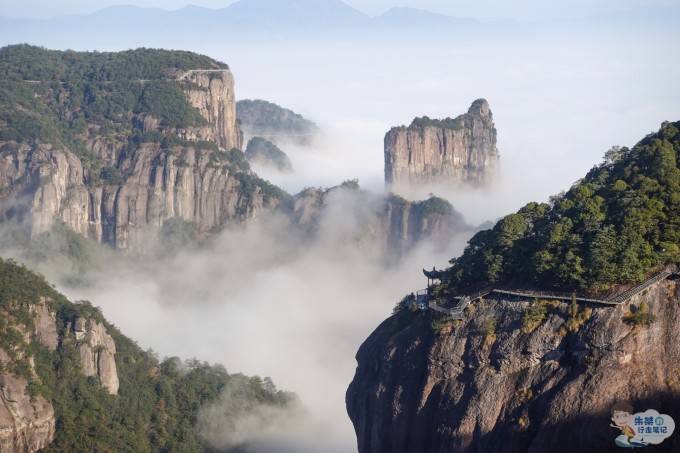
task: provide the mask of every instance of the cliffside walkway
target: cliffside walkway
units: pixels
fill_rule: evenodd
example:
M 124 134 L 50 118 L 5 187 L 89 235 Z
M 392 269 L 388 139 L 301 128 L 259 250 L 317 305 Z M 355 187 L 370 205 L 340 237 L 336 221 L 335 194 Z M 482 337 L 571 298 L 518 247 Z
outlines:
M 110 84 L 117 82 L 135 82 L 145 84 L 143 83 L 156 82 L 163 82 L 182 81 L 197 73 L 215 73 L 230 72 L 229 69 L 194 69 L 183 72 L 175 78 L 147 79 L 114 80 L 103 80 L 97 81 L 97 83 Z M 68 84 L 71 82 L 66 82 L 54 80 L 29 80 L 25 79 L 21 81 L 28 84 L 47 84 L 58 83 L 62 85 Z
M 437 304 L 435 300 L 430 300 L 427 290 L 418 291 L 416 301 L 420 307 L 425 306 L 434 311 L 448 315 L 455 319 L 463 319 L 463 314 L 468 305 L 491 294 L 532 299 L 555 300 L 567 302 L 572 301 L 572 295 L 520 289 L 512 289 L 489 288 L 472 295 L 453 297 L 459 301 L 453 308 L 446 308 Z M 632 288 L 604 299 L 581 297 L 574 297 L 577 302 L 611 306 L 619 305 L 626 302 L 655 284 L 670 278 L 680 276 L 680 272 L 676 266 L 668 266 Z

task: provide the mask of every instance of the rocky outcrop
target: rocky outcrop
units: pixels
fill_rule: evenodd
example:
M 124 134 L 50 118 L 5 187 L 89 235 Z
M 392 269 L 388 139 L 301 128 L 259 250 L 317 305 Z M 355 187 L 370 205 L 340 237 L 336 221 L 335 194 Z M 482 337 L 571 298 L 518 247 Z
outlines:
M 34 334 L 39 343 L 46 347 L 49 351 L 54 351 L 57 349 L 59 342 L 59 338 L 57 329 L 56 318 L 54 312 L 50 310 L 49 301 L 42 297 L 39 302 L 31 306 L 31 313 L 33 316 L 33 322 Z
M 21 452 L 32 453 L 44 448 L 51 442 L 55 434 L 55 419 L 53 407 L 44 397 L 39 395 L 31 398 L 27 389 L 29 383 L 26 379 L 7 373 L 0 373 L 0 453 L 10 453 Z M 3 354 L 0 349 L 0 363 Z
M 269 141 L 260 137 L 253 137 L 248 143 L 245 153 L 246 157 L 250 163 L 272 168 L 284 173 L 289 173 L 293 171 L 293 167 L 291 161 L 284 151 Z
M 27 225 L 33 237 L 50 230 L 58 221 L 84 237 L 128 251 L 144 251 L 159 236 L 166 221 L 177 220 L 192 225 L 199 237 L 220 229 L 225 225 L 242 223 L 277 205 L 279 200 L 265 193 L 259 179 L 248 169 L 242 151 L 242 134 L 237 125 L 233 76 L 227 68 L 187 71 L 159 81 L 137 80 L 143 85 L 164 87 L 157 96 L 186 96 L 186 105 L 175 99 L 171 117 L 160 120 L 148 112 L 164 112 L 162 97 L 145 113 L 132 111 L 109 118 L 91 120 L 72 143 L 55 137 L 42 140 L 28 137 L 24 140 L 0 140 L 0 219 L 13 219 Z M 69 93 L 66 84 L 61 94 L 55 95 L 58 100 L 68 99 Z M 106 131 L 115 119 L 119 132 Z M 131 96 L 140 94 L 131 88 Z M 65 112 L 68 117 L 78 112 Z
M 292 215 L 295 224 L 304 228 L 311 233 L 318 231 L 323 222 L 330 222 L 338 229 L 346 222 L 348 239 L 364 242 L 371 247 L 377 247 L 379 251 L 393 257 L 398 257 L 416 246 L 427 242 L 438 247 L 447 247 L 454 237 L 470 229 L 462 217 L 447 201 L 435 197 L 422 201 L 408 201 L 396 195 L 376 195 L 359 189 L 355 182 L 351 181 L 329 189 L 307 189 L 296 196 Z
M 56 421 L 54 407 L 50 401 L 31 384 L 44 384 L 36 366 L 37 360 L 30 345 L 35 342 L 54 354 L 63 344 L 75 342 L 83 375 L 97 377 L 103 387 L 112 395 L 118 394 L 119 382 L 115 359 L 116 345 L 103 324 L 87 317 L 79 317 L 61 330 L 65 333 L 60 337 L 58 322 L 51 299 L 42 296 L 28 306 L 28 312 L 24 314 L 17 304 L 0 308 L 0 328 L 9 335 L 3 337 L 3 345 L 7 350 L 0 348 L 0 453 L 35 452 L 48 446 L 55 437 Z
M 242 149 L 243 135 L 236 123 L 236 106 L 233 74 L 227 69 L 220 70 L 195 70 L 189 71 L 182 76 L 182 80 L 190 82 L 184 90 L 191 105 L 198 110 L 207 123 L 209 127 L 184 130 L 181 136 L 188 140 L 203 140 L 216 142 L 222 148 L 228 150 L 233 148 Z
M 5 151 L 0 154 L 0 185 L 4 202 L 0 206 L 0 216 L 24 218 L 30 226 L 32 237 L 47 231 L 59 220 L 79 234 L 124 250 L 143 250 L 149 240 L 157 236 L 166 220 L 178 218 L 195 225 L 198 233 L 205 234 L 229 223 L 240 223 L 256 216 L 263 210 L 276 205 L 277 200 L 266 198 L 259 187 L 246 187 L 242 169 L 236 168 L 218 152 L 210 149 L 202 149 L 190 143 L 163 148 L 159 142 L 142 143 L 135 150 L 121 156 L 117 167 L 110 167 L 113 172 L 121 176 L 98 182 L 73 152 L 46 144 L 5 143 Z
M 498 151 L 496 147 L 496 131 L 491 110 L 486 100 L 480 99 L 474 102 L 466 114 L 442 120 L 432 120 L 426 117 L 415 119 L 410 126 L 393 128 L 386 134 L 384 142 L 385 166 L 385 178 L 386 184 L 396 190 L 413 186 L 434 184 L 455 185 L 460 184 L 483 185 L 492 180 L 499 160 Z
M 87 377 L 96 376 L 109 393 L 114 395 L 118 393 L 119 383 L 115 359 L 116 349 L 115 343 L 102 324 L 90 319 L 79 318 L 74 322 L 73 329 L 76 339 L 81 360 L 82 371 Z
M 636 412 L 654 409 L 680 420 L 680 294 L 677 281 L 663 281 L 620 306 L 579 308 L 575 317 L 568 304 L 548 304 L 546 318 L 529 329 L 523 316 L 532 301 L 484 300 L 468 308 L 464 321 L 447 321 L 438 314 L 403 309 L 380 325 L 361 347 L 357 355 L 358 369 L 347 393 L 347 408 L 357 433 L 359 453 L 458 452 L 615 452 L 614 439 L 622 432 L 610 426 L 612 404 L 623 401 L 631 404 Z M 648 326 L 625 323 L 624 318 L 645 302 L 656 321 Z M 680 437 L 675 435 L 653 449 L 665 452 L 680 451 Z
M 318 126 L 301 115 L 273 103 L 261 100 L 240 100 L 236 105 L 238 120 L 246 135 L 250 137 L 256 136 L 263 137 L 276 144 L 288 143 L 288 142 L 303 146 L 311 145 L 320 133 Z
M 0 310 L 3 321 L 1 327 L 4 333 L 17 333 L 13 341 L 6 337 L 3 343 L 8 350 L 0 349 L 0 453 L 34 452 L 46 447 L 55 437 L 56 421 L 53 406 L 44 396 L 32 394 L 29 388 L 29 380 L 39 380 L 35 367 L 35 360 L 26 346 L 34 339 L 51 351 L 55 351 L 59 341 L 55 315 L 51 310 L 50 303 L 46 298 L 42 298 L 30 306 L 28 313 L 32 321 L 28 326 L 17 320 L 11 311 Z M 24 362 L 24 375 L 19 375 L 15 373 L 17 362 Z

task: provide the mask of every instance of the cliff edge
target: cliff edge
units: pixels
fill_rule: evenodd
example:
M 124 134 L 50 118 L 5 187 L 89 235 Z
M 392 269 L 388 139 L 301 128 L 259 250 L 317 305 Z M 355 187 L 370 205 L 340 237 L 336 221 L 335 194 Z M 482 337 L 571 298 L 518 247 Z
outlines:
M 386 134 L 384 142 L 385 181 L 388 186 L 396 190 L 413 186 L 435 184 L 449 185 L 468 184 L 479 186 L 491 182 L 499 162 L 499 155 L 496 147 L 497 135 L 491 110 L 487 101 L 479 98 L 472 104 L 467 113 L 454 118 L 447 118 L 443 120 L 434 120 L 427 117 L 417 118 L 407 127 L 395 127 Z

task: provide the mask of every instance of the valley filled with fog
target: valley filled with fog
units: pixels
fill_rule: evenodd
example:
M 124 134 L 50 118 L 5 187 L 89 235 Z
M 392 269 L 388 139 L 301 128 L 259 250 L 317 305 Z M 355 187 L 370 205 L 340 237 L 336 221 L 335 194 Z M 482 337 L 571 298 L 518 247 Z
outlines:
M 330 37 L 257 41 L 182 39 L 131 40 L 123 43 L 64 44 L 69 47 L 116 50 L 139 45 L 187 49 L 227 62 L 235 77 L 237 99 L 265 99 L 294 110 L 319 124 L 323 135 L 310 147 L 281 143 L 296 171 L 288 175 L 255 167 L 257 173 L 294 195 L 306 187 L 329 187 L 357 178 L 362 189 L 377 193 L 384 192 L 383 137 L 392 126 L 408 125 L 415 116 L 454 117 L 465 112 L 476 98 L 487 98 L 494 115 L 501 161 L 496 179 L 488 188 L 434 188 L 402 194 L 410 199 L 425 199 L 431 192 L 450 201 L 471 226 L 480 225 L 514 211 L 530 201 L 547 201 L 549 196 L 566 189 L 591 168 L 611 145 L 633 146 L 635 140 L 657 128 L 662 121 L 680 117 L 680 61 L 665 57 L 680 54 L 679 33 L 666 29 L 655 31 L 617 27 L 605 32 L 586 26 L 568 33 L 564 29 L 500 27 L 481 32 L 449 36 L 376 38 Z M 214 440 L 220 446 L 247 440 L 264 445 L 266 450 L 345 452 L 355 450 L 356 440 L 344 406 L 345 391 L 356 366 L 354 355 L 362 341 L 385 319 L 402 296 L 426 286 L 422 268 L 443 267 L 462 250 L 473 229 L 462 231 L 443 248 L 424 243 L 397 260 L 387 261 L 384 250 L 362 239 L 361 211 L 372 208 L 340 193 L 323 213 L 318 233 L 311 238 L 295 233 L 275 214 L 264 216 L 242 228 L 227 228 L 206 248 L 187 248 L 170 257 L 129 261 L 122 257 L 101 258 L 77 286 L 61 280 L 59 288 L 72 298 L 92 300 L 114 324 L 145 348 L 151 348 L 161 356 L 172 355 L 222 363 L 230 370 L 271 377 L 278 387 L 298 393 L 304 410 L 294 416 L 273 415 L 279 422 L 258 426 L 258 418 L 245 422 L 243 437 Z M 44 262 L 41 272 L 59 278 L 63 272 Z

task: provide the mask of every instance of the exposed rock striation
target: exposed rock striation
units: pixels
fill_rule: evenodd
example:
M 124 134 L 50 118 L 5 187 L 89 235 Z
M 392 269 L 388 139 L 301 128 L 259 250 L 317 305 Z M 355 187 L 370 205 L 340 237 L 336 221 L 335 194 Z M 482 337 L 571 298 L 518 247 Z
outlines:
M 493 121 L 493 116 L 487 101 L 479 98 L 471 106 L 467 113 L 452 119 L 435 120 L 425 117 L 415 119 L 410 126 L 393 128 L 386 134 L 384 142 L 385 166 L 385 183 L 396 190 L 419 185 L 438 184 L 453 185 L 460 184 L 483 185 L 492 180 L 499 161 L 499 155 L 496 146 L 497 133 Z
M 47 231 L 59 220 L 82 236 L 126 250 L 142 250 L 150 238 L 157 235 L 166 221 L 177 218 L 195 225 L 199 233 L 207 233 L 229 223 L 241 223 L 256 216 L 265 209 L 275 206 L 279 200 L 267 196 L 257 184 L 247 188 L 247 181 L 260 181 L 247 170 L 235 166 L 222 154 L 210 149 L 201 149 L 197 145 L 187 144 L 163 148 L 160 143 L 151 142 L 143 144 L 119 160 L 117 172 L 126 175 L 120 179 L 94 184 L 79 158 L 69 150 L 56 148 L 48 144 L 8 144 L 0 158 L 0 187 L 5 188 L 1 214 L 7 217 L 18 217 L 29 221 L 32 237 Z
M 118 393 L 119 383 L 115 359 L 116 349 L 114 340 L 108 333 L 103 325 L 93 320 L 82 318 L 77 318 L 73 326 L 74 333 L 78 344 L 78 349 L 80 356 L 83 373 L 87 376 L 96 376 L 109 393 L 114 395 Z
M 345 228 L 346 239 L 365 242 L 367 246 L 377 247 L 377 251 L 397 258 L 417 245 L 427 242 L 438 247 L 447 247 L 460 234 L 471 230 L 462 217 L 447 201 L 435 197 L 422 201 L 412 202 L 392 194 L 385 196 L 372 194 L 362 190 L 352 180 L 339 186 L 328 189 L 307 189 L 296 196 L 292 215 L 294 223 L 312 233 L 319 230 L 321 222 L 332 222 L 336 231 Z
M 73 324 L 73 330 L 63 327 L 61 338 L 53 301 L 46 297 L 41 297 L 28 307 L 25 315 L 19 305 L 11 305 L 0 308 L 0 315 L 3 321 L 0 326 L 7 337 L 3 337 L 3 346 L 7 350 L 0 348 L 0 453 L 35 452 L 48 446 L 55 436 L 56 420 L 53 405 L 41 394 L 34 394 L 35 390 L 30 388 L 29 382 L 41 384 L 41 379 L 36 368 L 36 359 L 30 346 L 34 341 L 55 353 L 63 343 L 76 342 L 80 355 L 82 372 L 87 376 L 96 376 L 111 395 L 117 394 L 119 383 L 115 359 L 116 349 L 114 341 L 102 324 L 86 317 L 79 317 Z
M 0 373 L 0 453 L 8 453 L 23 452 L 32 453 L 44 448 L 51 442 L 55 434 L 55 417 L 52 405 L 41 395 L 31 398 L 27 390 L 28 382 L 25 378 L 6 373 Z M 4 352 L 0 350 L 0 358 Z
M 488 300 L 476 303 L 468 310 L 463 321 L 446 321 L 437 314 L 403 309 L 380 325 L 361 347 L 357 355 L 358 368 L 347 393 L 347 408 L 357 433 L 359 453 L 460 452 L 619 452 L 613 441 L 621 432 L 610 426 L 612 404 L 618 401 L 629 402 L 637 412 L 654 409 L 680 420 L 680 293 L 677 281 L 662 281 L 620 307 L 592 307 L 592 313 L 579 306 L 577 324 L 568 304 L 549 305 L 546 317 L 532 329 L 523 329 L 523 316 L 532 301 L 506 301 Z M 657 320 L 648 326 L 626 324 L 623 318 L 644 302 Z M 674 436 L 653 450 L 666 452 L 680 451 L 680 437 Z M 566 323 L 572 318 L 571 330 Z
M 190 140 L 203 140 L 216 142 L 222 148 L 228 150 L 233 148 L 242 149 L 243 141 L 243 135 L 236 122 L 236 106 L 233 74 L 227 69 L 220 70 L 195 70 L 189 71 L 182 76 L 182 80 L 190 82 L 185 90 L 189 103 L 200 112 L 202 117 L 206 120 L 208 127 L 200 128 L 193 133 L 186 134 L 184 138 Z
M 59 221 L 80 235 L 122 250 L 142 251 L 159 236 L 166 222 L 178 220 L 191 225 L 200 237 L 228 225 L 242 223 L 279 204 L 282 191 L 275 190 L 251 172 L 241 150 L 242 134 L 237 124 L 233 76 L 224 64 L 202 62 L 212 68 L 181 71 L 176 68 L 165 68 L 161 74 L 134 73 L 126 76 L 140 79 L 108 80 L 95 83 L 98 96 L 112 99 L 111 111 L 103 114 L 94 107 L 86 106 L 94 112 L 85 119 L 72 99 L 83 95 L 67 83 L 48 89 L 41 83 L 6 81 L 8 91 L 17 83 L 35 92 L 24 102 L 36 102 L 48 112 L 29 112 L 47 125 L 34 134 L 15 125 L 15 120 L 29 113 L 19 104 L 8 106 L 7 121 L 0 120 L 0 219 L 18 220 L 28 226 L 32 237 L 45 233 Z M 148 71 L 154 70 L 158 61 L 173 62 L 172 58 L 206 59 L 195 54 L 168 56 L 140 50 L 128 52 L 141 55 L 134 63 L 139 66 L 148 57 Z M 112 64 L 112 73 L 123 72 L 129 68 Z M 124 57 L 122 52 L 104 60 L 102 64 Z M 101 56 L 75 53 L 85 61 Z M 4 51 L 49 52 L 20 48 Z M 13 67 L 21 78 L 32 77 Z M 76 72 L 72 77 L 90 77 Z M 60 122 L 63 116 L 72 123 Z M 128 97 L 121 98 L 121 89 Z M 128 98 L 138 100 L 130 104 Z

